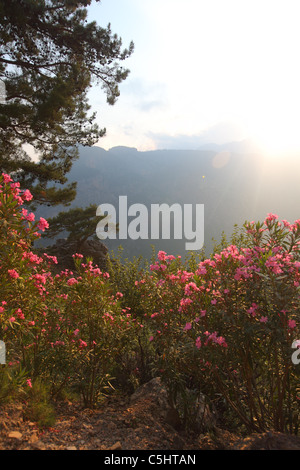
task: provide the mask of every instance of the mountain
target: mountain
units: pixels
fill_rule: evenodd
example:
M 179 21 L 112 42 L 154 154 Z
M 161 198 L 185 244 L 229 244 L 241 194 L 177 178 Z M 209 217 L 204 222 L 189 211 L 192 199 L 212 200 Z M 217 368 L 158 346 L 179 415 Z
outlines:
M 141 152 L 134 148 L 124 147 L 115 147 L 107 151 L 97 146 L 80 148 L 80 157 L 74 164 L 69 176 L 69 181 L 77 181 L 77 196 L 71 207 L 84 207 L 92 203 L 98 206 L 105 203 L 112 204 L 116 209 L 118 219 L 119 196 L 127 196 L 127 205 L 141 204 L 147 207 L 149 235 L 151 227 L 151 207 L 155 204 L 180 205 L 183 215 L 185 204 L 193 208 L 193 229 L 195 229 L 196 217 L 195 211 L 196 205 L 204 204 L 204 244 L 208 255 L 213 246 L 212 237 L 219 241 L 223 230 L 230 237 L 235 224 L 242 225 L 245 220 L 263 220 L 269 212 L 277 213 L 279 217 L 293 222 L 300 217 L 299 211 L 300 189 L 299 178 L 300 172 L 299 157 L 281 160 L 264 158 L 257 149 L 238 143 L 231 143 L 226 146 L 211 146 L 207 149 L 189 150 L 158 150 Z M 116 250 L 119 245 L 123 246 L 125 255 L 130 256 L 142 254 L 149 258 L 152 252 L 151 245 L 157 250 L 163 250 L 170 254 L 187 254 L 185 247 L 186 239 L 162 240 L 161 235 L 159 240 L 124 239 L 120 240 L 104 240 L 105 245 L 110 249 Z M 51 217 L 66 207 L 42 208 L 43 218 Z M 137 218 L 137 214 L 127 218 L 129 223 Z

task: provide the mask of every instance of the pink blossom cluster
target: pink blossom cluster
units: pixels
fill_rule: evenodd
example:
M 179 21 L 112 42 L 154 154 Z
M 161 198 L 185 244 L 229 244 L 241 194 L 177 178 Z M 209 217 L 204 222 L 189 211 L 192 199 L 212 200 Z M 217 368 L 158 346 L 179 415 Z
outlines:
M 0 217 L 6 219 L 7 223 L 0 225 L 0 275 L 2 286 L 0 304 L 0 329 L 5 335 L 4 341 L 12 339 L 19 345 L 14 348 L 14 353 L 30 363 L 32 355 L 41 354 L 43 358 L 50 354 L 51 359 L 55 353 L 66 358 L 69 353 L 82 355 L 96 354 L 103 357 L 103 348 L 113 354 L 113 331 L 120 337 L 134 329 L 143 327 L 132 315 L 129 308 L 121 305 L 123 294 L 119 291 L 114 295 L 110 286 L 109 273 L 103 272 L 90 261 L 83 262 L 83 255 L 77 252 L 73 255 L 77 272 L 66 269 L 58 274 L 51 273 L 51 266 L 58 263 L 57 258 L 46 254 L 40 255 L 34 254 L 30 245 L 36 238 L 38 229 L 43 231 L 48 228 L 48 223 L 42 216 L 37 222 L 33 213 L 21 205 L 33 199 L 29 191 L 21 191 L 19 183 L 14 183 L 9 175 L 4 174 L 0 179 Z M 11 363 L 20 362 L 19 358 Z M 110 349 L 105 343 L 110 343 Z M 78 374 L 77 370 L 73 373 Z
M 155 263 L 150 266 L 150 274 L 148 278 L 136 283 L 145 298 L 149 298 L 149 318 L 152 322 L 153 332 L 150 337 L 153 342 L 158 334 L 157 338 L 161 338 L 162 333 L 167 336 L 173 334 L 178 327 L 194 338 L 196 349 L 213 344 L 225 347 L 229 344 L 225 338 L 216 332 L 208 333 L 207 326 L 216 326 L 216 318 L 221 315 L 228 317 L 229 324 L 234 325 L 238 322 L 251 322 L 269 331 L 277 325 L 285 329 L 289 335 L 299 327 L 300 298 L 297 289 L 300 284 L 300 219 L 291 224 L 286 221 L 280 222 L 276 214 L 268 214 L 263 224 L 245 223 L 245 229 L 252 242 L 243 247 L 232 244 L 200 262 L 194 272 L 186 271 L 182 265 L 178 268 L 178 263 L 171 264 L 175 258 L 163 252 L 159 252 Z M 268 306 L 260 291 L 265 282 L 267 286 L 280 286 L 288 287 L 293 294 L 284 299 L 282 305 L 274 300 L 277 293 L 269 294 Z M 167 315 L 165 307 L 164 315 L 159 314 L 162 298 L 166 305 L 166 298 L 172 306 Z
M 30 201 L 34 198 L 33 197 L 29 190 L 25 189 L 27 190 L 22 191 L 20 188 L 20 183 L 18 182 L 13 182 L 12 178 L 7 174 L 3 173 L 2 174 L 2 180 L 4 184 L 4 186 L 8 186 L 9 184 L 10 189 L 10 193 L 15 201 L 16 201 L 18 205 L 22 205 L 25 201 Z M 2 184 L 0 184 L 0 188 L 4 194 L 4 199 L 6 199 L 6 196 L 3 190 L 4 189 Z M 1 203 L 3 204 L 2 200 Z

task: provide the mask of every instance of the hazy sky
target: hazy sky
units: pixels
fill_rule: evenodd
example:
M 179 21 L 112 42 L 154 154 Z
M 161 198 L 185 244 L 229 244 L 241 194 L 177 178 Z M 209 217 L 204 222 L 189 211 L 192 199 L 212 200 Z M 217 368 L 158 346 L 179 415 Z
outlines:
M 121 95 L 114 106 L 107 106 L 102 88 L 93 89 L 90 95 L 100 126 L 107 128 L 107 136 L 99 142 L 100 147 L 108 148 L 118 145 L 132 146 L 142 150 L 161 148 L 196 148 L 207 142 L 221 143 L 248 138 L 254 139 L 271 153 L 300 149 L 300 30 L 299 26 L 300 0 L 103 0 L 91 6 L 89 18 L 104 27 L 110 22 L 112 31 L 122 37 L 125 48 L 132 39 L 135 44 L 135 53 L 123 64 L 131 70 L 128 79 L 120 86 Z

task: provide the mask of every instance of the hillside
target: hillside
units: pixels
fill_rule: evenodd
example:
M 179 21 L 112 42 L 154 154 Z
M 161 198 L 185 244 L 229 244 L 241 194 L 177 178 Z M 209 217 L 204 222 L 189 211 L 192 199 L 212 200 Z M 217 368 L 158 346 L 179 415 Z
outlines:
M 267 160 L 254 150 L 248 152 L 241 146 L 231 144 L 226 151 L 226 145 L 212 150 L 161 150 L 141 152 L 133 148 L 115 147 L 107 151 L 99 147 L 80 147 L 80 157 L 74 164 L 69 176 L 69 181 L 77 181 L 77 196 L 71 207 L 84 207 L 92 203 L 98 205 L 105 203 L 113 204 L 118 213 L 119 196 L 127 196 L 128 206 L 135 203 L 144 204 L 150 212 L 150 205 L 166 203 L 170 206 L 175 203 L 184 204 L 204 204 L 204 230 L 206 250 L 208 254 L 213 246 L 212 238 L 219 240 L 223 231 L 230 236 L 235 224 L 241 224 L 246 220 L 263 220 L 268 212 L 277 213 L 281 219 L 294 220 L 299 218 L 298 203 L 300 194 L 299 173 L 300 166 L 296 158 Z M 152 245 L 169 253 L 185 255 L 185 240 L 105 240 L 108 249 L 115 249 L 121 244 L 129 256 L 142 254 L 150 257 Z M 49 217 L 64 209 L 63 207 L 42 209 L 44 216 Z

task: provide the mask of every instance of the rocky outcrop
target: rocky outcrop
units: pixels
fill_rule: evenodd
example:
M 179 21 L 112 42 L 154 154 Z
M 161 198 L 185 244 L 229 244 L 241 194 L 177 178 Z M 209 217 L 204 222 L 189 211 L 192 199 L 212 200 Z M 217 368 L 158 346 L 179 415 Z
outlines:
M 162 382 L 160 377 L 157 377 L 144 384 L 135 391 L 131 397 L 130 402 L 132 403 L 136 403 L 140 400 L 150 399 L 156 404 L 159 409 L 161 417 L 170 425 L 175 429 L 179 429 L 183 426 L 182 415 L 183 404 L 179 397 L 174 406 L 171 405 L 169 399 L 167 390 Z M 212 409 L 208 405 L 204 395 L 198 392 L 197 394 L 190 390 L 186 390 L 185 393 L 189 408 L 192 419 L 190 425 L 192 425 L 194 431 L 202 432 L 213 429 L 216 425 L 216 416 Z
M 108 249 L 103 243 L 98 240 L 87 240 L 80 245 L 75 241 L 64 239 L 58 239 L 55 244 L 44 250 L 48 254 L 57 258 L 58 264 L 54 265 L 55 272 L 60 272 L 67 269 L 74 271 L 74 260 L 72 255 L 76 253 L 82 254 L 84 258 L 84 262 L 88 258 L 92 258 L 94 267 L 96 265 L 102 270 L 106 270 L 106 265 Z

